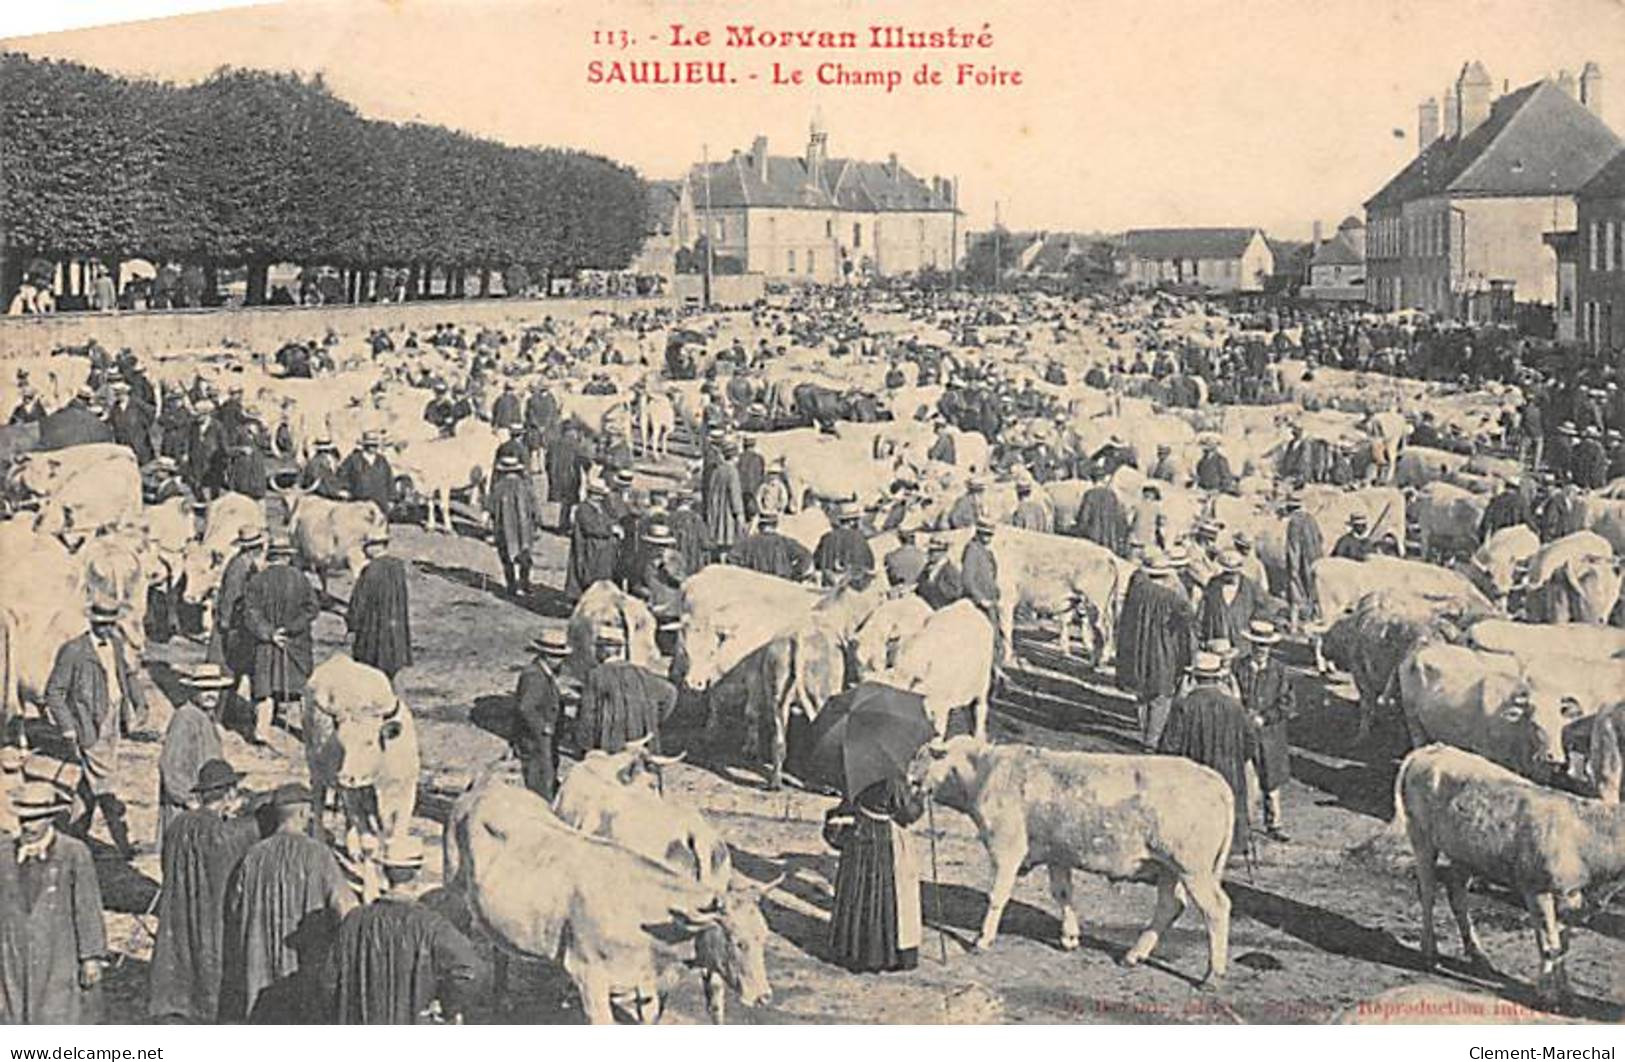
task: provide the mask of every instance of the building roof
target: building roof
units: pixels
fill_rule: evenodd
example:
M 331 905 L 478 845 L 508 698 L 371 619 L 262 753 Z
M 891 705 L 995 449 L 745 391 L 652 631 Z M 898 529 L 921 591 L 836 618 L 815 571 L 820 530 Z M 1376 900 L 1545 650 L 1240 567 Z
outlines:
M 1494 101 L 1489 117 L 1465 135 L 1435 140 L 1365 203 L 1367 209 L 1387 207 L 1440 194 L 1511 196 L 1574 194 L 1621 147 L 1619 140 L 1602 120 L 1548 79 L 1527 85 Z
M 738 153 L 728 160 L 710 164 L 710 188 L 705 190 L 705 166 L 694 167 L 692 178 L 697 206 L 719 208 L 760 207 L 818 208 L 862 212 L 913 211 L 953 211 L 955 207 L 940 191 L 898 164 L 893 171 L 892 163 L 845 159 L 827 159 L 812 173 L 805 158 L 768 155 L 764 181 L 748 153 Z
M 1310 261 L 1310 266 L 1346 266 L 1363 264 L 1363 255 L 1349 242 L 1340 227 L 1338 234 L 1315 249 Z
M 1229 259 L 1242 257 L 1254 237 L 1261 232 L 1255 228 L 1175 228 L 1131 230 L 1124 235 L 1124 251 L 1131 256 L 1153 260 L 1176 259 Z
M 1338 227 L 1338 232 L 1355 229 L 1364 229 L 1365 225 L 1363 220 L 1353 215 L 1345 217 Z
M 648 207 L 644 224 L 648 235 L 670 235 L 676 230 L 678 215 L 682 204 L 684 182 L 680 180 L 649 180 L 647 184 Z
M 1606 198 L 1625 197 L 1625 150 L 1621 150 L 1594 175 L 1581 189 L 1579 194 L 1584 198 Z

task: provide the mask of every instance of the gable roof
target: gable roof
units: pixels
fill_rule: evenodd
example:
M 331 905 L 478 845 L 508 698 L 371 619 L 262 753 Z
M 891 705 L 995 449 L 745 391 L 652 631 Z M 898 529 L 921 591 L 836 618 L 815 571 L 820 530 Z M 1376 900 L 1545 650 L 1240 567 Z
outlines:
M 1395 206 L 1411 200 L 1442 194 L 1505 196 L 1573 194 L 1620 148 L 1620 141 L 1598 117 L 1549 80 L 1529 84 L 1496 100 L 1487 119 L 1464 136 L 1437 139 L 1394 176 L 1365 205 L 1367 209 Z
M 1314 250 L 1310 262 L 1311 266 L 1343 266 L 1363 264 L 1364 258 L 1351 244 L 1340 229 L 1338 235 L 1326 241 Z
M 1621 150 L 1592 177 L 1580 190 L 1580 197 L 1585 198 L 1604 198 L 1625 197 L 1625 150 Z
M 930 185 L 899 164 L 894 173 L 890 163 L 848 159 L 826 159 L 813 173 L 804 158 L 767 155 L 765 180 L 759 173 L 750 154 L 738 153 L 728 160 L 710 164 L 710 192 L 704 191 L 706 166 L 695 166 L 691 174 L 697 206 L 703 208 L 707 200 L 713 208 L 770 207 L 838 209 L 857 212 L 920 211 L 953 211 L 953 204 Z
M 1260 230 L 1253 228 L 1173 228 L 1159 229 L 1129 230 L 1124 237 L 1124 251 L 1135 257 L 1157 260 L 1180 258 L 1189 259 L 1240 259 Z

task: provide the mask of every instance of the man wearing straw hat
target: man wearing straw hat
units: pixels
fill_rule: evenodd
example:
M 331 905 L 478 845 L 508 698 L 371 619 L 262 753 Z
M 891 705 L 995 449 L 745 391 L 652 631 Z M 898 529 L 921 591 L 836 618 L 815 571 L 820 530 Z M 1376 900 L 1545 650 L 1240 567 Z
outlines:
M 323 1018 L 339 1024 L 459 1024 L 481 964 L 472 943 L 441 914 L 414 898 L 423 861 L 423 843 L 413 835 L 390 837 L 380 855 L 384 888 L 379 898 L 346 914 L 340 923 L 321 975 L 320 999 L 329 1004 Z
M 1191 660 L 1195 645 L 1195 619 L 1188 596 L 1180 589 L 1177 571 L 1159 549 L 1148 553 L 1139 572 L 1129 581 L 1117 627 L 1119 641 L 1116 669 L 1118 685 L 1135 693 L 1143 746 L 1150 751 L 1157 748 L 1177 685 Z
M 255 706 L 253 743 L 267 745 L 275 707 L 299 699 L 313 666 L 312 626 L 320 613 L 319 598 L 307 578 L 293 566 L 295 547 L 285 535 L 279 535 L 268 545 L 268 566 L 248 580 L 243 599 L 244 630 L 252 643 L 251 693 Z
M 70 758 L 82 767 L 73 832 L 87 836 L 95 811 L 101 809 L 111 840 L 124 859 L 133 858 L 137 851 L 130 842 L 124 804 L 113 789 L 121 733 L 133 733 L 146 718 L 147 705 L 118 625 L 122 610 L 114 603 L 98 599 L 89 606 L 89 631 L 65 643 L 57 652 L 45 692 L 45 712 L 69 746 Z
M 743 535 L 746 516 L 739 472 L 735 462 L 739 449 L 738 444 L 731 439 L 724 439 L 720 459 L 712 469 L 705 483 L 705 512 L 708 527 L 714 547 L 720 555 L 726 555 Z
M 362 545 L 367 560 L 358 577 L 351 595 L 346 617 L 347 628 L 353 637 L 352 656 L 355 660 L 378 669 L 392 680 L 400 670 L 413 663 L 407 571 L 405 561 L 389 554 L 390 535 L 387 527 L 368 532 Z
M 601 662 L 589 674 L 584 688 L 576 729 L 576 739 L 583 750 L 600 749 L 613 753 L 645 737 L 651 737 L 650 751 L 661 752 L 660 724 L 676 703 L 676 688 L 665 679 L 625 659 L 626 634 L 616 625 L 609 625 L 597 631 L 597 647 Z
M 339 499 L 346 489 L 343 477 L 339 476 L 337 449 L 328 433 L 324 432 L 314 442 L 312 456 L 301 471 L 300 488 L 312 491 L 322 498 Z
M 205 1024 L 217 1021 L 223 957 L 225 904 L 229 879 L 251 846 L 260 839 L 254 816 L 244 815 L 238 786 L 243 776 L 223 759 L 213 758 L 202 765 L 188 799 L 192 806 L 175 817 L 164 834 L 161 892 L 157 909 L 158 923 L 150 969 L 148 1013 L 156 1020 Z
M 559 753 L 557 735 L 561 703 L 556 670 L 571 651 L 564 630 L 549 627 L 530 643 L 532 658 L 520 672 L 514 696 L 510 744 L 520 763 L 525 786 L 550 802 L 557 789 Z
M 524 460 L 515 454 L 503 454 L 496 459 L 495 478 L 487 499 L 487 508 L 491 516 L 492 537 L 501 564 L 508 593 L 512 597 L 529 596 L 532 591 L 531 582 L 532 555 L 537 521 L 533 491 L 524 471 Z
M 1223 687 L 1229 675 L 1225 664 L 1219 655 L 1205 651 L 1196 654 L 1190 671 L 1193 687 L 1173 701 L 1156 749 L 1164 754 L 1181 756 L 1212 768 L 1225 778 L 1235 796 L 1233 851 L 1244 851 L 1249 838 L 1245 769 L 1253 751 L 1252 727 L 1248 714 L 1239 701 Z
M 0 1017 L 14 1024 L 95 1024 L 103 1019 L 100 982 L 107 964 L 107 949 L 100 888 L 92 856 L 84 842 L 57 829 L 57 818 L 72 805 L 66 793 L 47 781 L 26 782 L 10 794 L 10 805 L 19 825 L 13 851 L 0 850 L 7 874 L 15 873 L 17 938 L 0 951 Z
M 268 1023 L 298 1023 L 322 1008 L 313 996 L 321 960 L 339 920 L 358 903 L 330 847 L 308 836 L 313 798 L 308 786 L 289 782 L 272 793 L 266 803 L 275 831 L 250 847 L 227 888 L 219 1014 L 221 1021 Z
M 843 500 L 837 507 L 834 527 L 824 533 L 813 552 L 812 559 L 813 565 L 827 585 L 844 573 L 874 572 L 874 556 L 858 524 L 860 515 L 857 503 L 851 500 Z
M 814 565 L 814 554 L 801 544 L 778 531 L 779 518 L 777 513 L 763 512 L 758 519 L 757 530 L 743 538 L 728 555 L 730 563 L 754 571 L 797 582 L 805 578 Z
M 1347 518 L 1347 530 L 1335 543 L 1331 553 L 1331 557 L 1362 561 L 1372 553 L 1372 543 L 1369 537 L 1369 522 L 1365 513 L 1355 512 Z
M 1284 668 L 1270 651 L 1281 639 L 1272 622 L 1253 620 L 1244 635 L 1250 652 L 1234 661 L 1232 668 L 1242 704 L 1250 715 L 1256 736 L 1256 762 L 1263 799 L 1264 828 L 1268 836 L 1283 843 L 1289 839 L 1282 826 L 1280 789 L 1290 778 L 1290 756 L 1287 731 L 1288 721 L 1296 715 L 1295 690 Z
M 619 549 L 619 536 L 625 530 L 612 519 L 605 505 L 608 491 L 602 480 L 594 479 L 587 484 L 587 498 L 574 511 L 567 562 L 565 592 L 572 600 L 578 598 L 597 581 L 611 579 L 614 575 Z
M 365 430 L 359 448 L 346 457 L 338 469 L 338 477 L 353 500 L 372 501 L 387 518 L 391 507 L 393 487 L 393 474 L 388 460 L 380 451 L 383 442 L 381 433 L 375 430 Z
M 218 665 L 203 663 L 182 679 L 191 698 L 176 707 L 165 734 L 159 758 L 158 830 L 157 837 L 161 854 L 163 838 L 173 820 L 192 805 L 199 772 L 203 764 L 223 756 L 219 722 L 223 691 L 234 685 L 234 679 Z

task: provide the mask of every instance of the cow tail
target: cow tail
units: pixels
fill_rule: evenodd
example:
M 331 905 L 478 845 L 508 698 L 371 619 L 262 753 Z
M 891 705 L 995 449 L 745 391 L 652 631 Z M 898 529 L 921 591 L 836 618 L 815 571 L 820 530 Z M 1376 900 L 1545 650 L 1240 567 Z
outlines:
M 790 640 L 792 656 L 789 698 L 791 707 L 799 707 L 808 720 L 816 718 L 818 709 L 812 704 L 812 697 L 808 689 L 806 661 L 807 654 L 804 650 L 804 639 L 813 636 L 816 632 L 810 629 L 800 632 Z M 786 713 L 786 725 L 788 721 L 788 713 Z
M 1392 833 L 1403 836 L 1408 832 L 1408 827 L 1403 795 L 1406 775 L 1413 762 L 1413 756 L 1407 755 L 1401 762 L 1395 776 L 1393 795 L 1394 805 L 1394 816 L 1389 827 Z
M 0 723 L 0 743 L 9 739 L 13 725 L 21 734 L 21 700 L 17 660 L 19 654 L 18 637 L 18 625 L 10 609 L 0 608 L 0 685 Z

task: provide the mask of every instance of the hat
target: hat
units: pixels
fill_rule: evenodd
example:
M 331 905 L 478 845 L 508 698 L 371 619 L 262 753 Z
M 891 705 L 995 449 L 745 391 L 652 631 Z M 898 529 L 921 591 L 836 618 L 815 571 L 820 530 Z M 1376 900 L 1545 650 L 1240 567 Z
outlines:
M 235 680 L 217 663 L 202 663 L 195 666 L 183 679 L 185 684 L 195 689 L 225 689 L 235 684 Z
M 1253 544 L 1250 536 L 1244 531 L 1237 531 L 1234 536 L 1234 544 L 1236 549 L 1244 553 L 1251 550 Z
M 240 528 L 234 543 L 239 549 L 254 548 L 263 544 L 265 540 L 265 534 L 264 529 L 253 525 L 247 525 Z
M 386 545 L 391 541 L 389 529 L 385 526 L 376 528 L 367 532 L 363 541 L 363 546 Z
M 28 757 L 27 750 L 14 746 L 2 746 L 0 750 L 0 771 L 7 773 L 17 773 L 21 771 Z
M 1215 537 L 1224 529 L 1224 524 L 1216 519 L 1204 518 L 1195 523 L 1195 532 L 1199 535 L 1206 537 Z
M 947 539 L 940 535 L 932 535 L 928 542 L 928 552 L 942 552 L 947 551 L 949 547 L 949 543 Z
M 1142 484 L 1141 491 L 1142 495 L 1161 500 L 1161 489 L 1156 483 L 1149 482 Z
M 1587 438 L 1601 438 L 1601 432 L 1598 426 L 1594 424 L 1588 424 L 1583 433 Z
M 1563 421 L 1558 430 L 1560 434 L 1571 436 L 1577 435 L 1577 431 L 1575 425 L 1570 421 Z
M 1240 553 L 1232 549 L 1222 551 L 1217 558 L 1219 566 L 1228 572 L 1240 572 L 1242 565 L 1243 559 Z
M 1222 658 L 1216 653 L 1206 650 L 1197 653 L 1191 666 L 1191 673 L 1193 677 L 1202 678 L 1217 678 L 1222 677 L 1224 670 Z
M 423 845 L 420 839 L 410 833 L 389 837 L 385 842 L 378 862 L 386 868 L 409 869 L 419 869 L 424 861 Z
M 82 401 L 89 402 L 95 400 L 95 395 L 92 389 L 88 387 L 80 387 L 76 393 L 76 398 Z
M 668 525 L 661 523 L 654 523 L 649 528 L 643 539 L 646 544 L 653 545 L 673 545 L 676 541 Z M 770 514 L 763 513 L 763 518 Z
M 714 441 L 721 441 L 726 437 L 726 433 L 722 427 L 711 427 L 707 433 L 707 437 Z
M 523 471 L 523 465 L 518 456 L 510 453 L 505 453 L 498 456 L 495 467 L 497 472 L 518 472 Z
M 836 507 L 835 516 L 838 521 L 857 520 L 860 514 L 856 501 L 851 499 L 839 501 Z
M 754 448 L 756 441 L 754 437 L 748 435 L 741 438 L 741 445 L 745 448 Z
M 323 434 L 316 439 L 313 447 L 317 450 L 325 450 L 336 449 L 335 445 L 329 434 Z
M 226 789 L 236 785 L 243 779 L 244 775 L 236 770 L 224 759 L 216 758 L 206 761 L 198 771 L 197 779 L 193 787 L 193 792 L 202 793 Z
M 975 525 L 975 530 L 978 535 L 987 534 L 992 534 L 996 529 L 996 525 L 994 521 L 984 516 L 977 518 Z
M 365 430 L 360 441 L 363 447 L 372 446 L 379 446 L 382 442 L 382 437 L 381 433 L 375 430 Z
M 776 527 L 779 522 L 779 514 L 775 511 L 771 510 L 767 510 L 760 513 L 758 517 L 758 528 Z
M 197 413 L 204 413 L 214 411 L 216 407 L 214 402 L 210 399 L 206 398 L 202 398 L 196 402 L 194 408 Z
M 25 820 L 53 816 L 69 807 L 72 800 L 57 786 L 47 781 L 30 781 L 12 791 L 10 798 L 13 810 L 17 817 Z
M 122 608 L 117 602 L 99 597 L 91 602 L 88 612 L 91 623 L 112 623 L 117 621 L 122 613 Z
M 1175 545 L 1166 551 L 1166 562 L 1169 567 L 1174 568 L 1185 567 L 1189 562 L 1188 554 L 1184 547 Z
M 110 385 L 111 389 L 115 392 L 130 392 L 130 384 L 122 379 L 114 379 Z
M 1166 553 L 1159 549 L 1153 548 L 1147 550 L 1142 559 L 1142 568 L 1146 575 L 1155 577 L 1172 574 L 1173 569 L 1169 563 Z
M 1348 517 L 1347 524 L 1350 528 L 1364 528 L 1368 526 L 1369 520 L 1365 514 L 1360 512 L 1355 512 Z
M 586 487 L 588 495 L 601 495 L 606 494 L 608 489 L 602 480 L 594 478 L 588 481 Z
M 276 787 L 275 791 L 271 791 L 270 803 L 271 807 L 291 807 L 295 804 L 309 804 L 316 798 L 310 795 L 310 787 L 300 781 L 293 781 Z
M 968 489 L 974 492 L 978 492 L 985 491 L 988 485 L 986 478 L 981 476 L 977 476 L 970 479 L 968 485 Z
M 570 650 L 566 634 L 561 628 L 545 628 L 540 635 L 532 640 L 529 647 L 535 653 L 552 656 L 564 656 L 569 654 Z
M 1273 623 L 1263 620 L 1254 620 L 1250 623 L 1245 635 L 1247 639 L 1255 644 L 1275 644 L 1281 640 L 1281 636 Z
M 1203 649 L 1217 656 L 1221 659 L 1231 658 L 1236 655 L 1236 651 L 1228 638 L 1222 637 L 1206 639 L 1203 644 Z
M 627 643 L 624 631 L 617 625 L 606 625 L 597 629 L 595 633 L 595 639 L 598 644 L 623 646 Z
M 283 534 L 279 534 L 271 537 L 268 548 L 268 554 L 272 556 L 284 556 L 291 555 L 296 551 L 292 539 Z
M 616 471 L 614 475 L 615 482 L 621 486 L 630 486 L 634 481 L 634 476 L 631 470 L 623 468 Z

